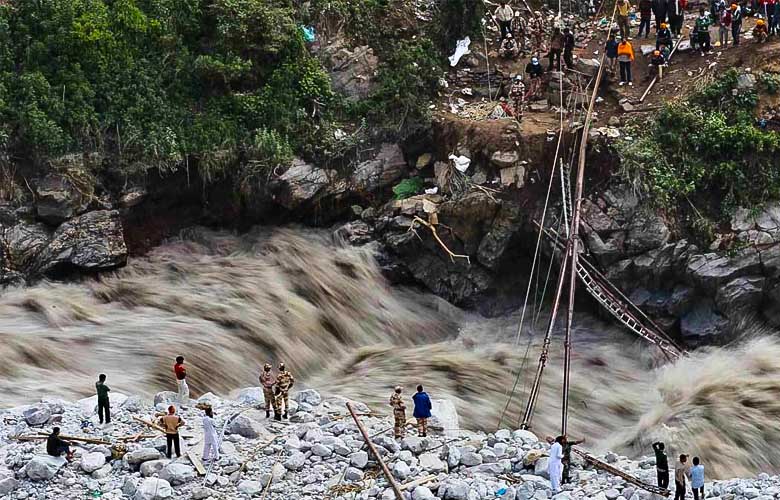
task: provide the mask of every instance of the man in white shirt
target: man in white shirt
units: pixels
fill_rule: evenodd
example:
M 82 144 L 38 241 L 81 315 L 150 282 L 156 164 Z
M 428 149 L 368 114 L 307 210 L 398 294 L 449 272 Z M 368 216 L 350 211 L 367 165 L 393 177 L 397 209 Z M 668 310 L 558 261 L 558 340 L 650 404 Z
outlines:
M 500 5 L 495 12 L 495 17 L 499 25 L 501 32 L 501 41 L 505 38 L 508 33 L 511 33 L 512 23 L 514 16 L 514 10 L 508 4 L 508 0 L 501 0 Z
M 563 469 L 562 458 L 563 460 L 563 445 L 565 442 L 565 436 L 558 436 L 555 440 L 550 449 L 548 467 L 548 473 L 550 478 L 553 494 L 560 492 L 560 487 Z

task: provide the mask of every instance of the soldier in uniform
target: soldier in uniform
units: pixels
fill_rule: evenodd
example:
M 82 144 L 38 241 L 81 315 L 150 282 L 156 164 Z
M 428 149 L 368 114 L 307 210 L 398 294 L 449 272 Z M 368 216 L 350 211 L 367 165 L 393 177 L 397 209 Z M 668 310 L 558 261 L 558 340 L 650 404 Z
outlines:
M 277 386 L 273 389 L 272 396 L 272 401 L 274 413 L 274 420 L 281 421 L 282 417 L 282 402 L 283 398 L 281 389 Z M 287 414 L 286 412 L 287 408 L 285 406 L 285 418 L 287 418 Z
M 284 363 L 279 363 L 277 379 L 277 387 L 280 391 L 280 395 L 284 403 L 284 411 L 283 418 L 288 419 L 289 403 L 289 390 L 294 386 L 294 378 L 289 371 L 287 371 Z
M 509 92 L 509 97 L 512 99 L 514 116 L 518 122 L 522 122 L 523 113 L 525 105 L 525 86 L 522 80 L 522 75 L 518 74 L 515 78 Z
M 532 44 L 532 52 L 544 52 L 543 44 L 543 40 L 545 32 L 544 29 L 544 20 L 540 11 L 536 11 L 531 19 L 529 23 L 529 30 L 533 41 Z
M 526 39 L 527 33 L 527 24 L 525 20 L 521 15 L 520 11 L 515 11 L 514 18 L 512 25 L 512 30 L 515 35 L 515 37 L 520 46 L 521 50 L 525 51 L 527 48 L 527 43 Z
M 394 392 L 390 398 L 390 405 L 393 409 L 394 423 L 394 434 L 395 438 L 401 438 L 405 436 L 406 415 L 405 411 L 406 407 L 401 396 L 402 388 L 401 386 L 396 386 Z
M 277 382 L 276 377 L 272 372 L 272 365 L 268 363 L 265 363 L 263 372 L 260 374 L 259 378 L 263 391 L 266 409 L 266 418 L 270 418 L 270 411 L 272 407 L 272 403 L 274 398 L 274 387 Z

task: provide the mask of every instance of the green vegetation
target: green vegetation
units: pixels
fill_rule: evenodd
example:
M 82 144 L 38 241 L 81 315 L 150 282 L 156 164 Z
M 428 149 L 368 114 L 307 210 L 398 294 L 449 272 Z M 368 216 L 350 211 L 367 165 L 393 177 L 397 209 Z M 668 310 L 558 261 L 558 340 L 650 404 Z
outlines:
M 106 160 L 102 165 L 127 175 L 155 168 L 166 171 L 195 166 L 206 180 L 234 179 L 240 192 L 250 194 L 252 185 L 295 154 L 335 164 L 355 148 L 354 130 L 372 130 L 369 140 L 402 139 L 430 126 L 428 103 L 437 86 L 442 58 L 435 49 L 442 35 L 428 23 L 417 22 L 404 1 L 362 0 L 312 0 L 307 12 L 297 0 L 18 0 L 0 5 L 0 155 L 43 166 L 51 158 L 70 153 L 100 153 Z M 303 40 L 301 26 L 312 24 L 333 36 L 337 31 L 357 43 L 369 43 L 381 59 L 375 91 L 365 99 L 349 103 L 332 91 L 328 74 Z M 348 132 L 343 139 L 333 139 L 338 127 Z
M 393 188 L 393 192 L 397 200 L 408 198 L 418 194 L 423 191 L 424 184 L 422 179 L 418 177 L 412 177 L 403 180 Z
M 780 134 L 757 126 L 754 114 L 759 97 L 755 89 L 737 89 L 738 72 L 732 69 L 702 90 L 686 99 L 666 104 L 651 122 L 634 123 L 626 132 L 628 137 L 617 144 L 625 174 L 632 179 L 659 205 L 672 208 L 680 203 L 695 204 L 706 215 L 720 218 L 737 206 L 752 206 L 780 197 Z

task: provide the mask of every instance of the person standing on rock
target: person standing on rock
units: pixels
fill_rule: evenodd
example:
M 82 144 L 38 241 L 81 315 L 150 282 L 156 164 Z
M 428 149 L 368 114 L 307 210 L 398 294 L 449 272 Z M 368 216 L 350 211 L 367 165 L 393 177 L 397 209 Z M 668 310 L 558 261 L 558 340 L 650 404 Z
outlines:
M 495 17 L 498 23 L 500 29 L 501 39 L 503 41 L 507 34 L 511 33 L 512 27 L 512 22 L 514 18 L 514 11 L 511 6 L 509 6 L 507 0 L 501 0 L 500 5 L 495 12 Z
M 104 423 L 109 424 L 111 423 L 110 407 L 109 395 L 110 389 L 105 383 L 107 376 L 104 374 L 100 374 L 98 380 L 95 385 L 96 386 L 98 413 L 100 425 Z
M 181 457 L 179 429 L 181 427 L 185 424 L 184 420 L 176 414 L 176 408 L 172 404 L 168 409 L 168 414 L 159 418 L 157 423 L 165 430 L 167 444 L 166 451 L 167 458 L 170 459 L 172 455 L 172 448 L 175 448 L 176 457 Z
M 733 43 L 733 46 L 739 46 L 741 30 L 742 23 L 743 17 L 743 12 L 741 8 L 738 4 L 734 3 L 731 6 L 732 20 L 731 27 Z
M 565 64 L 568 69 L 574 69 L 573 52 L 576 44 L 576 40 L 575 36 L 568 26 L 564 31 L 563 56 Z
M 689 474 L 689 468 L 687 462 L 687 455 L 681 454 L 679 458 L 679 463 L 676 464 L 675 473 L 675 500 L 684 500 L 686 493 L 686 478 Z
M 703 464 L 701 465 L 699 457 L 694 457 L 692 461 L 693 465 L 690 472 L 691 478 L 691 487 L 693 494 L 694 500 L 704 500 L 704 475 L 705 473 Z
M 401 395 L 402 391 L 402 386 L 396 386 L 393 393 L 390 398 L 390 405 L 393 409 L 394 425 L 394 436 L 396 439 L 405 437 L 406 415 L 406 407 Z
M 512 100 L 513 108 L 513 114 L 518 123 L 522 121 L 525 105 L 526 90 L 522 79 L 522 75 L 518 73 L 515 77 L 509 92 L 509 96 Z
M 284 409 L 283 418 L 288 420 L 289 404 L 289 390 L 293 387 L 295 380 L 291 373 L 287 371 L 284 363 L 279 363 L 278 367 L 277 386 L 280 391 L 280 395 L 284 404 Z
M 277 382 L 277 378 L 272 372 L 272 364 L 266 363 L 262 372 L 259 377 L 260 382 L 263 389 L 266 411 L 266 418 L 270 418 L 270 412 L 273 405 L 274 395 L 274 387 Z
M 632 79 L 632 74 L 631 67 L 634 60 L 634 52 L 632 47 L 628 40 L 622 39 L 618 46 L 618 61 L 620 68 L 620 80 L 619 85 L 622 86 L 627 82 L 629 86 L 633 86 Z
M 563 468 L 562 459 L 563 461 L 563 446 L 566 440 L 564 436 L 558 436 L 553 443 L 550 449 L 548 467 L 548 473 L 551 483 L 553 495 L 557 494 L 560 490 Z
M 637 37 L 641 39 L 644 30 L 645 35 L 645 39 L 649 38 L 650 28 L 653 11 L 653 0 L 640 0 L 638 7 L 640 14 L 640 23 Z
M 184 363 L 184 357 L 179 355 L 173 368 L 177 383 L 177 400 L 180 406 L 184 407 L 189 404 L 189 389 L 186 380 L 187 372 Z
M 217 434 L 216 425 L 211 406 L 204 409 L 204 415 L 202 419 L 204 438 L 204 448 L 202 456 L 204 462 L 211 460 L 218 461 L 220 457 L 219 450 L 219 442 Z
M 571 455 L 573 447 L 585 443 L 584 439 L 568 441 L 568 437 L 564 436 L 564 441 L 562 445 L 563 452 L 562 461 L 562 484 L 566 484 L 570 482 Z
M 51 434 L 47 438 L 47 442 L 46 446 L 48 455 L 55 457 L 60 457 L 64 452 L 66 455 L 66 459 L 70 462 L 73 458 L 73 453 L 70 449 L 70 443 L 61 439 L 60 436 L 60 427 L 54 427 Z
M 424 392 L 422 385 L 418 385 L 416 394 L 413 397 L 414 407 L 413 416 L 416 418 L 418 427 L 418 435 L 421 437 L 427 437 L 427 421 L 431 416 L 432 404 L 430 398 L 426 392 Z
M 655 455 L 656 462 L 657 478 L 658 486 L 664 489 L 668 489 L 669 483 L 669 474 L 668 459 L 665 450 L 665 446 L 663 442 L 656 442 L 652 444 Z
M 631 6 L 627 0 L 618 0 L 617 5 L 617 22 L 622 39 L 625 40 L 629 39 L 630 35 L 630 24 L 629 17 Z
M 564 39 L 560 29 L 561 28 L 554 28 L 550 43 L 550 50 L 548 54 L 548 71 L 561 71 L 561 54 L 563 49 Z

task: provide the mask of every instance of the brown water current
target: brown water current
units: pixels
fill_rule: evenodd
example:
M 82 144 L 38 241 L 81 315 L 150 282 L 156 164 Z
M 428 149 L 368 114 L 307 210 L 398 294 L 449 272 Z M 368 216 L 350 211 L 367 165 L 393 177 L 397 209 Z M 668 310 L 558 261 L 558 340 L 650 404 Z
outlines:
M 393 385 L 402 384 L 409 394 L 421 382 L 433 397 L 453 400 L 464 427 L 492 431 L 499 425 L 516 429 L 534 373 L 546 317 L 526 329 L 514 344 L 519 315 L 489 319 L 465 313 L 428 294 L 388 286 L 374 262 L 370 248 L 344 248 L 333 244 L 327 233 L 295 229 L 259 230 L 240 236 L 194 228 L 142 258 L 133 259 L 126 268 L 77 283 L 43 283 L 33 287 L 6 291 L 0 298 L 0 408 L 23 404 L 44 396 L 74 399 L 91 395 L 98 372 L 107 374 L 113 391 L 149 395 L 174 388 L 172 366 L 175 355 L 186 356 L 193 395 L 211 392 L 226 395 L 239 388 L 255 385 L 262 363 L 286 361 L 301 385 L 365 401 L 382 411 L 390 410 L 386 403 Z M 681 452 L 696 454 L 706 462 L 710 477 L 728 477 L 780 471 L 780 342 L 772 332 L 757 331 L 735 347 L 703 349 L 672 365 L 658 365 L 657 354 L 619 327 L 580 312 L 575 319 L 569 435 L 587 440 L 585 447 L 596 451 L 611 450 L 634 456 L 648 455 L 653 440 L 666 440 L 671 456 Z M 540 434 L 555 434 L 560 426 L 562 345 L 557 331 L 532 428 Z M 515 380 L 518 385 L 507 411 L 503 412 Z

